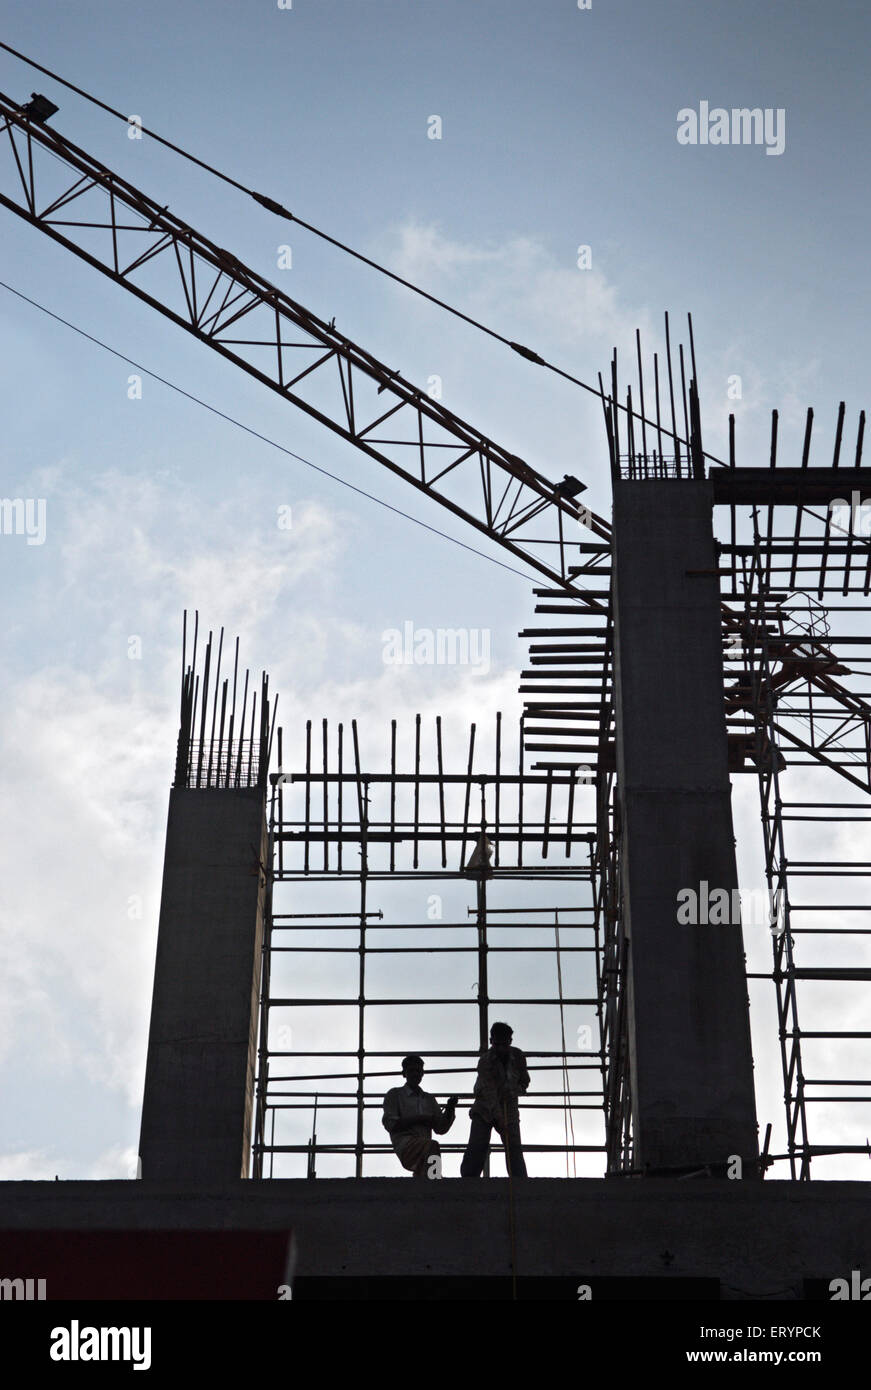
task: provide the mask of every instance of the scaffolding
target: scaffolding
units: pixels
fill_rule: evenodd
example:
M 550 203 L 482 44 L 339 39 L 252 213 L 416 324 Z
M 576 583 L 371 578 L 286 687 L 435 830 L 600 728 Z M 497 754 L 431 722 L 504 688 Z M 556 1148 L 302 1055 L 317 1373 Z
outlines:
M 767 971 L 748 966 L 747 979 L 773 982 L 785 1113 L 785 1152 L 770 1153 L 772 1124 L 766 1126 L 762 1167 L 783 1161 L 793 1179 L 809 1179 L 812 1159 L 838 1155 L 858 1161 L 871 1157 L 871 1032 L 860 1026 L 833 1028 L 831 1020 L 864 1022 L 858 989 L 871 981 L 869 860 L 862 857 L 863 827 L 871 817 L 871 694 L 866 677 L 871 639 L 871 496 L 861 498 L 865 412 L 859 414 L 852 457 L 846 455 L 844 402 L 839 404 L 833 449 L 822 468 L 810 468 L 814 412 L 808 409 L 799 467 L 785 467 L 778 456 L 779 416 L 773 410 L 766 467 L 737 468 L 735 417 L 729 416 L 727 460 L 717 460 L 703 449 L 692 321 L 687 354 L 679 345 L 674 365 L 666 314 L 664 370 L 653 357 L 655 421 L 645 420 L 645 386 L 640 334 L 636 334 L 637 382 L 619 397 L 616 351 L 611 361 L 611 393 L 602 399 L 612 478 L 643 482 L 709 478 L 729 528 L 718 546 L 722 605 L 724 695 L 730 772 L 757 774 L 765 881 L 763 926 L 770 931 L 772 962 Z M 603 947 L 601 966 L 608 1173 L 633 1173 L 629 1059 L 624 993 L 626 946 L 621 925 L 618 804 L 613 789 L 614 708 L 609 680 L 611 596 L 603 590 L 610 612 L 599 633 L 597 656 L 575 656 L 577 662 L 596 662 L 600 690 L 598 739 L 584 749 L 597 759 L 597 910 Z M 577 572 L 607 574 L 609 546 L 583 546 L 589 557 Z M 838 1106 L 837 1134 L 816 1107 Z M 571 716 L 566 708 L 550 711 L 568 729 Z M 849 783 L 854 798 L 847 802 L 834 779 Z M 838 944 L 846 958 L 830 962 L 827 949 Z M 810 959 L 810 948 L 822 944 L 824 960 Z M 684 452 L 676 425 L 682 404 Z M 674 452 L 664 451 L 662 433 L 666 431 Z M 844 843 L 860 848 L 849 858 Z M 664 431 L 668 405 L 672 429 Z M 786 801 L 782 787 L 796 789 Z
M 865 673 L 869 659 L 859 650 L 867 644 L 868 604 L 843 602 L 857 593 L 866 598 L 871 550 L 851 524 L 844 542 L 831 541 L 837 507 L 829 505 L 824 513 L 799 506 L 792 535 L 778 534 L 771 504 L 765 530 L 756 507 L 751 514 L 752 542 L 723 547 L 732 557 L 730 600 L 743 591 L 743 607 L 739 615 L 725 614 L 726 706 L 732 747 L 755 766 L 758 778 L 772 951 L 771 972 L 750 972 L 749 978 L 771 978 L 775 991 L 785 1112 L 786 1159 L 792 1179 L 809 1180 L 812 1160 L 835 1155 L 871 1158 L 868 1136 L 871 1113 L 871 1032 L 859 1027 L 832 1027 L 860 1015 L 857 988 L 871 981 L 867 941 L 871 934 L 867 888 L 871 860 L 847 856 L 852 829 L 871 820 L 871 710 Z M 843 1106 L 836 1142 L 821 1142 L 816 1136 L 827 1128 L 816 1107 Z M 848 802 L 836 779 L 855 790 Z M 817 524 L 802 534 L 808 511 Z M 856 459 L 861 458 L 862 417 Z M 833 947 L 840 952 L 834 963 L 828 955 Z
M 577 1171 L 577 1155 L 604 1152 L 602 1130 L 604 1053 L 599 1024 L 602 940 L 595 900 L 595 824 L 580 817 L 585 794 L 592 812 L 595 797 L 579 772 L 527 770 L 521 739 L 509 770 L 501 715 L 496 715 L 489 769 L 475 766 L 481 740 L 472 724 L 462 770 L 450 770 L 440 718 L 436 718 L 430 760 L 419 715 L 407 746 L 401 748 L 395 719 L 391 724 L 387 767 L 369 772 L 362 762 L 357 724 L 306 728 L 304 767 L 271 775 L 269 825 L 272 859 L 271 901 L 266 925 L 253 1172 L 259 1176 L 400 1172 L 379 1120 L 384 1092 L 401 1082 L 398 1063 L 406 1053 L 420 1052 L 428 1063 L 424 1087 L 470 1101 L 476 1067 L 493 1021 L 507 1017 L 528 1060 L 533 1085 L 521 1104 L 525 1153 L 561 1157 L 567 1175 Z M 444 1155 L 462 1153 L 462 1141 L 441 1145 Z M 285 739 L 278 729 L 279 765 Z

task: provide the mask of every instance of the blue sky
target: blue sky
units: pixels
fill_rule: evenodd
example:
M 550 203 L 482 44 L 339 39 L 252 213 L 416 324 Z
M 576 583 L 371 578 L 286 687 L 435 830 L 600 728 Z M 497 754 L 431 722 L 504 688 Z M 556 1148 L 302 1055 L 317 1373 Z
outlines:
M 570 0 L 296 0 L 289 11 L 270 3 L 34 4 L 5 8 L 3 39 L 339 238 L 592 383 L 615 345 L 625 361 L 640 325 L 652 352 L 665 310 L 694 316 L 707 444 L 722 449 L 728 409 L 736 411 L 740 462 L 761 462 L 771 407 L 781 410 L 782 449 L 794 448 L 806 406 L 814 405 L 827 446 L 841 398 L 852 424 L 868 393 L 867 7 L 860 3 L 594 3 L 583 12 Z M 123 1176 L 138 1130 L 167 791 L 173 763 L 181 609 L 199 607 L 204 624 L 240 632 L 245 659 L 272 672 L 288 725 L 323 714 L 359 718 L 380 755 L 386 718 L 442 709 L 457 732 L 481 709 L 512 711 L 524 650 L 515 635 L 533 616 L 528 583 L 341 488 L 145 378 L 141 401 L 127 399 L 128 367 L 0 289 L 3 398 L 2 495 L 46 498 L 48 525 L 43 547 L 1 537 L 3 732 L 2 953 L 0 1176 Z M 610 507 L 600 413 L 594 401 L 244 198 L 0 52 L 0 89 L 18 99 L 40 90 L 61 107 L 54 126 L 414 381 L 441 374 L 446 404 L 554 479 L 572 471 L 588 481 L 590 505 L 606 516 Z M 321 466 L 477 547 L 458 523 L 4 210 L 0 279 L 112 346 Z M 410 619 L 418 626 L 461 626 L 492 631 L 491 672 L 384 667 L 381 633 Z M 678 145 L 677 112 L 704 102 L 785 110 L 786 148 Z M 293 531 L 277 531 L 279 506 L 293 506 Z M 292 245 L 293 270 L 276 268 L 280 245 Z M 141 894 L 143 919 L 128 921 L 126 903 Z M 578 245 L 591 246 L 592 269 L 577 269 Z M 727 399 L 727 378 L 741 376 L 742 400 Z M 142 637 L 142 660 L 128 660 L 129 636 Z M 426 138 L 431 115 L 442 117 L 442 140 Z

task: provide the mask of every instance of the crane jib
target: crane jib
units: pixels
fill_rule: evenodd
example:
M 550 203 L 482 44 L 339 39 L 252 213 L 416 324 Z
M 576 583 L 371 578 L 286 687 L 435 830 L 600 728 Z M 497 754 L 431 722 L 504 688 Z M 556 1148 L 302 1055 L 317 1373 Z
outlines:
M 0 203 L 36 227 L 399 476 L 486 535 L 590 609 L 605 612 L 605 605 L 579 587 L 570 571 L 585 529 L 608 542 L 611 526 L 575 499 L 582 485 L 570 477 L 556 485 L 374 357 L 247 266 L 55 131 L 0 94 Z

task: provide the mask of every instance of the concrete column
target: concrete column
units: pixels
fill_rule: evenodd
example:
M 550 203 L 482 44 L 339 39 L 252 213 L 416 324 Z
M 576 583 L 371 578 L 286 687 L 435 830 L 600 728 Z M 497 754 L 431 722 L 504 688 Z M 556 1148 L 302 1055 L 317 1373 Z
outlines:
M 716 569 L 713 535 L 713 491 L 711 481 L 641 480 L 615 483 L 615 676 L 618 790 L 622 821 L 622 885 L 624 918 L 629 941 L 628 1013 L 636 1164 L 655 1170 L 723 1166 L 733 1154 L 750 1164 L 759 1155 L 741 917 L 724 925 L 678 923 L 679 892 L 738 888 L 724 712 L 719 587 L 716 575 L 693 576 L 687 571 Z
M 202 1185 L 227 1183 L 248 1176 L 257 1038 L 265 880 L 257 865 L 266 865 L 267 845 L 264 791 L 256 789 L 175 789 L 171 790 L 140 1143 L 143 1179 Z

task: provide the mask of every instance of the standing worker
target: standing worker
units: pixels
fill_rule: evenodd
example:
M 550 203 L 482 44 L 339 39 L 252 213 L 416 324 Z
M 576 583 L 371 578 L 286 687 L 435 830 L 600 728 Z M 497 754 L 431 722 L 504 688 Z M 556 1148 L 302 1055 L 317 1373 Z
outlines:
M 497 1131 L 506 1149 L 506 1163 L 510 1177 L 527 1177 L 521 1142 L 518 1098 L 528 1090 L 530 1079 L 524 1054 L 512 1045 L 513 1031 L 506 1023 L 495 1022 L 490 1029 L 490 1048 L 480 1059 L 470 1115 L 471 1125 L 468 1143 L 461 1165 L 461 1177 L 480 1177 L 488 1154 L 492 1128 Z

